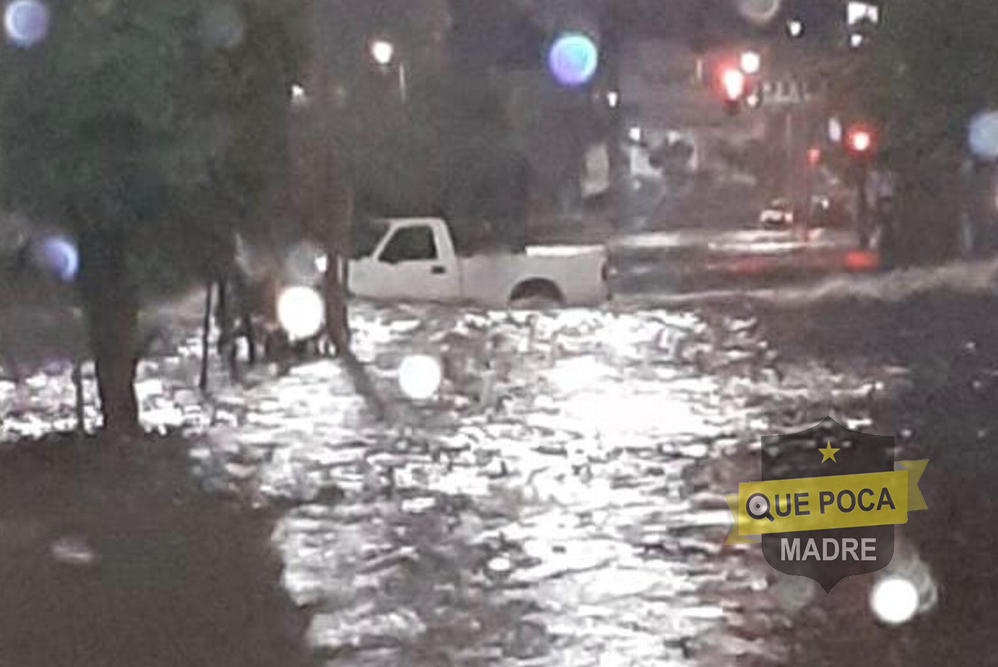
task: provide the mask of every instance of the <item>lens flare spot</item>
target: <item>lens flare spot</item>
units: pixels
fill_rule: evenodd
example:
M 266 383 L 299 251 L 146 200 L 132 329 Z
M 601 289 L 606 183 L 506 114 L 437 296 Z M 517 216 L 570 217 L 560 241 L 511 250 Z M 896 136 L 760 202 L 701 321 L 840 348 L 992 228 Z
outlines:
M 976 157 L 986 160 L 998 160 L 998 111 L 987 111 L 975 115 L 969 123 L 968 136 L 969 148 Z
M 292 340 L 300 340 L 310 338 L 316 335 L 321 331 L 325 321 L 325 306 L 321 295 L 314 288 L 302 286 L 292 286 L 284 289 L 280 294 L 277 305 L 277 312 L 278 322 Z
M 599 55 L 597 46 L 589 36 L 581 33 L 568 33 L 560 36 L 554 43 L 549 51 L 548 64 L 551 73 L 558 82 L 566 86 L 581 86 L 590 82 L 596 73 L 599 65 Z
M 780 10 L 782 5 L 782 0 L 736 0 L 735 4 L 737 12 L 747 21 L 755 25 L 764 25 L 769 23 L 776 17 Z
M 409 398 L 413 400 L 426 400 L 432 398 L 438 391 L 442 382 L 443 374 L 440 362 L 435 357 L 427 355 L 411 355 L 404 358 L 398 367 L 398 382 L 401 390 Z
M 244 41 L 245 31 L 245 22 L 237 9 L 228 3 L 211 7 L 203 17 L 201 27 L 202 35 L 205 45 L 213 48 L 230 49 L 235 49 Z
M 15 0 L 6 5 L 4 16 L 4 29 L 8 40 L 15 45 L 24 48 L 29 48 L 44 40 L 49 30 L 51 15 L 48 6 L 39 0 Z
M 875 584 L 871 592 L 870 603 L 872 610 L 881 621 L 890 625 L 899 625 L 911 620 L 918 611 L 919 603 L 919 594 L 916 586 L 910 579 L 895 576 L 883 578 Z
M 79 269 L 79 256 L 75 244 L 69 239 L 63 236 L 46 237 L 36 246 L 34 254 L 36 263 L 43 271 L 52 275 L 63 282 L 72 282 L 77 276 Z

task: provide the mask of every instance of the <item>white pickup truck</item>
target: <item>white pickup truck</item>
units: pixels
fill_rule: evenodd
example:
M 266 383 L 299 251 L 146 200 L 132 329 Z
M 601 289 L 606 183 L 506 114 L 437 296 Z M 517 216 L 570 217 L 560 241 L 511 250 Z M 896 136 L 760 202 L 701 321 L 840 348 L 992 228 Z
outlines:
M 463 257 L 456 252 L 449 226 L 439 218 L 382 219 L 371 224 L 383 231 L 369 253 L 350 262 L 348 282 L 351 295 L 375 300 L 426 301 L 446 303 L 468 303 L 494 308 L 540 305 L 582 306 L 603 303 L 609 296 L 607 283 L 609 272 L 606 248 L 599 246 L 549 246 L 527 247 L 524 252 L 494 251 Z

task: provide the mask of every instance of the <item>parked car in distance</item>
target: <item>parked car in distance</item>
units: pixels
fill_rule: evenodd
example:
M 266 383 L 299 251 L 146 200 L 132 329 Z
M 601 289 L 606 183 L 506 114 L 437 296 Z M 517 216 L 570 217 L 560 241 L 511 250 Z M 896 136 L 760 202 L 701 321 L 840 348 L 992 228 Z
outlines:
M 792 203 L 786 199 L 781 198 L 774 200 L 765 208 L 760 213 L 758 219 L 758 226 L 766 228 L 783 228 L 792 226 L 794 221 L 794 212 Z

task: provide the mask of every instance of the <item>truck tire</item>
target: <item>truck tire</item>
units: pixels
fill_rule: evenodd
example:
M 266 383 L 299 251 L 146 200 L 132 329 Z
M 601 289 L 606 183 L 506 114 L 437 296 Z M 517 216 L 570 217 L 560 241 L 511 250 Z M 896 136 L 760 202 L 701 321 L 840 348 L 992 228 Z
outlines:
M 543 279 L 532 279 L 519 283 L 513 290 L 509 299 L 509 307 L 515 309 L 535 309 L 539 310 L 559 307 L 564 305 L 564 298 L 559 288 L 553 282 Z

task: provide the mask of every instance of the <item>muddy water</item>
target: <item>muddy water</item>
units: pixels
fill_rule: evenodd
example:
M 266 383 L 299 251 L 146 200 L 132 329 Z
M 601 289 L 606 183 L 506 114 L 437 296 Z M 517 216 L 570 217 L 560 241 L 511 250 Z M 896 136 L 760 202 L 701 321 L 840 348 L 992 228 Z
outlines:
M 279 373 L 273 368 L 253 369 L 239 386 L 221 380 L 209 401 L 194 393 L 197 366 L 196 335 L 178 334 L 176 352 L 144 364 L 139 389 L 146 421 L 153 428 L 180 427 L 196 438 L 193 461 L 210 487 L 286 509 L 273 540 L 285 563 L 284 585 L 296 602 L 314 613 L 308 639 L 331 665 L 730 665 L 749 655 L 767 663 L 784 655 L 781 633 L 818 590 L 809 580 L 777 579 L 753 549 L 721 548 L 731 521 L 722 495 L 759 474 L 754 449 L 760 434 L 812 425 L 815 405 L 832 406 L 844 424 L 863 425 L 862 401 L 872 387 L 859 377 L 804 362 L 784 363 L 757 335 L 753 320 L 664 311 L 491 314 L 424 308 L 359 308 L 353 310 L 357 354 L 372 367 L 376 382 L 393 407 L 388 424 L 374 422 L 336 363 L 322 359 Z M 7 438 L 71 421 L 72 403 L 69 384 L 36 377 L 2 425 Z M 437 399 L 411 402 L 398 391 L 395 371 L 404 355 L 428 352 L 440 355 L 447 375 Z M 0 401 L 14 401 L 13 388 L 5 383 Z M 39 408 L 62 403 L 60 412 Z

